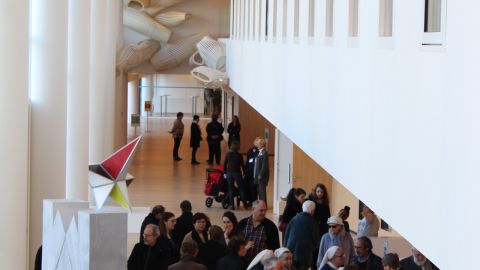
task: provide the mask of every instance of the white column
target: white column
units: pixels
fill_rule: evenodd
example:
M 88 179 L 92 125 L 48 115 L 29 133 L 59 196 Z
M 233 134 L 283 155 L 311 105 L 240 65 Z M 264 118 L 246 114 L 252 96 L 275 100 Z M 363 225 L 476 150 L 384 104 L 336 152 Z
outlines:
M 283 33 L 284 13 L 284 5 L 283 0 L 277 0 L 276 13 L 277 11 L 276 34 L 276 38 L 277 42 L 282 43 L 283 41 Z
M 88 200 L 88 152 L 89 120 L 89 60 L 90 28 L 90 0 L 69 0 L 68 51 L 68 85 L 67 118 L 67 132 L 66 199 L 75 199 Z
M 153 76 L 155 75 L 148 75 L 144 77 L 142 77 L 141 82 L 142 87 L 141 92 L 141 104 L 140 102 L 141 110 L 141 115 L 146 117 L 146 113 L 144 109 L 144 102 L 146 101 L 150 101 L 152 100 L 153 92 L 152 86 L 153 82 Z
M 266 16 L 267 16 L 268 24 L 268 34 L 267 38 L 270 43 L 271 41 L 272 43 L 274 34 L 273 31 L 274 27 L 273 27 L 275 22 L 274 19 L 274 15 L 275 11 L 274 6 L 275 8 L 274 1 L 272 0 L 267 0 L 268 2 L 268 10 Z
M 0 215 L 3 219 L 0 223 L 0 250 L 2 255 L 1 264 L 1 269 L 27 269 L 28 243 L 29 238 L 28 231 L 28 184 L 29 112 L 28 106 L 29 42 L 29 0 L 8 1 L 8 8 L 0 8 L 0 81 L 2 86 L 0 90 L 0 106 L 2 110 L 0 117 L 3 132 L 0 132 L 0 168 L 2 175 L 4 191 L 0 197 Z
M 112 69 L 116 75 L 115 80 L 115 111 L 114 142 L 114 151 L 120 148 L 127 143 L 127 119 L 128 115 L 127 112 L 128 80 L 128 75 L 124 72 L 115 73 L 115 67 Z M 116 41 L 115 45 L 116 49 L 115 60 L 116 64 L 116 55 L 119 54 L 123 47 L 123 0 L 110 0 L 112 5 L 111 9 L 115 12 L 114 21 L 111 22 L 114 23 L 116 30 Z
M 32 0 L 31 10 L 32 14 L 31 31 L 32 38 L 31 63 L 31 120 L 30 193 L 30 257 L 32 265 L 34 256 L 41 243 L 42 211 L 42 200 L 48 198 L 65 198 L 66 163 L 67 113 L 67 77 L 68 17 L 68 1 L 46 0 Z M 12 26 L 9 22 L 7 25 Z
M 292 43 L 294 39 L 294 28 L 295 22 L 294 18 L 295 10 L 295 5 L 294 1 L 287 1 L 287 9 L 286 28 L 286 39 L 287 43 Z
M 120 0 L 102 0 L 106 2 L 107 8 L 104 15 L 105 17 L 106 30 L 103 34 L 105 38 L 104 56 L 105 82 L 104 116 L 105 118 L 104 123 L 105 127 L 104 132 L 104 156 L 107 156 L 114 152 L 115 146 L 115 124 L 117 116 L 120 117 L 116 113 L 117 94 L 122 94 L 116 91 L 116 83 L 115 66 L 117 47 L 117 38 L 120 28 L 118 24 L 119 8 Z
M 299 28 L 299 41 L 301 44 L 305 44 L 308 42 L 309 26 L 309 15 L 310 1 L 308 0 L 300 0 L 299 3 L 299 16 L 298 20 Z
M 106 29 L 106 21 L 105 17 L 107 5 L 105 1 L 92 1 L 91 12 L 91 18 L 90 31 L 91 35 L 90 46 L 90 73 L 89 118 L 89 163 L 94 163 L 102 161 L 105 157 L 104 152 L 104 141 L 105 127 L 104 106 L 106 98 L 105 93 L 105 80 L 106 76 L 105 57 L 105 53 L 106 39 L 105 35 Z
M 139 112 L 139 90 L 138 85 L 139 81 L 140 80 L 136 79 L 134 80 L 129 82 L 128 85 L 128 112 L 127 114 L 129 124 L 130 122 L 130 118 L 131 114 L 138 114 Z

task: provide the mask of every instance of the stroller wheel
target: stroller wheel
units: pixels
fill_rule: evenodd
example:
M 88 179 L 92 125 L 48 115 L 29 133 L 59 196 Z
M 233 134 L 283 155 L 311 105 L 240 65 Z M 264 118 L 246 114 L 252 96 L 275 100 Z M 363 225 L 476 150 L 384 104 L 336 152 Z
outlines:
M 225 210 L 226 209 L 229 207 L 229 202 L 228 204 L 226 197 L 223 201 L 222 199 L 222 206 Z
M 207 197 L 205 201 L 205 205 L 209 208 L 212 206 L 213 200 L 211 197 Z
M 220 203 L 221 202 L 225 200 L 226 196 L 223 194 L 219 194 L 219 195 L 215 197 L 215 200 Z

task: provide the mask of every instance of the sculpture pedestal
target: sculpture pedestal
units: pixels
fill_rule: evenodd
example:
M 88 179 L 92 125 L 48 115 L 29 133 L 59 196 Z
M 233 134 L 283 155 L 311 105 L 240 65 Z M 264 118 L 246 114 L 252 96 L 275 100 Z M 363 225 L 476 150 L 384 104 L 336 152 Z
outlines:
M 88 210 L 86 211 L 80 211 L 78 215 L 79 222 L 80 254 L 83 254 L 81 263 L 84 267 L 83 269 L 97 270 L 112 269 L 126 269 L 127 263 L 127 227 L 128 213 L 124 212 L 109 210 Z
M 59 269 L 63 270 L 78 269 L 86 270 L 89 269 L 126 269 L 127 259 L 127 242 L 128 212 L 125 210 L 89 210 L 89 202 L 83 201 L 57 200 L 44 200 L 43 221 L 43 236 L 42 269 Z

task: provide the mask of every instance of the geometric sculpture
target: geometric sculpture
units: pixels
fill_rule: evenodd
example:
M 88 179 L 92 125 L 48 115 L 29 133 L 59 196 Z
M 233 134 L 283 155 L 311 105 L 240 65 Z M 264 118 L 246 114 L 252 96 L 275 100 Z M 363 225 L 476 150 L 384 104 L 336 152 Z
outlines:
M 127 5 L 130 8 L 137 9 L 135 10 L 143 11 L 143 9 L 150 6 L 150 0 L 130 0 Z
M 151 16 L 153 16 L 157 15 L 160 11 L 169 7 L 172 6 L 179 4 L 179 3 L 185 1 L 183 0 L 152 0 L 152 2 L 149 8 L 145 7 L 144 12 Z
M 206 65 L 211 68 L 223 71 L 225 68 L 226 53 L 224 44 L 217 41 L 213 39 L 209 36 L 205 36 L 201 41 L 196 44 L 199 53 L 203 59 L 205 64 Z
M 200 66 L 191 70 L 190 74 L 204 86 L 204 87 L 216 89 L 224 87 L 224 86 L 228 85 L 228 75 L 224 72 L 205 66 Z
M 189 64 L 191 67 L 204 65 L 205 64 L 203 59 L 199 53 L 200 52 L 196 51 L 190 56 L 189 60 Z
M 127 182 L 133 180 L 133 176 L 127 173 L 136 149 L 140 141 L 141 135 L 123 147 L 99 164 L 89 165 L 89 185 L 93 193 L 96 203 L 97 209 L 101 209 L 109 197 L 117 202 L 126 209 L 130 210 L 130 205 L 128 197 Z
M 184 61 L 190 57 L 195 51 L 195 45 L 206 33 L 199 33 L 194 35 L 184 38 L 179 39 L 168 44 L 163 45 L 162 49 L 156 52 L 150 60 L 153 65 L 157 71 L 165 70 L 173 68 L 178 66 Z
M 117 58 L 117 65 L 116 63 L 118 69 L 127 72 L 140 65 L 145 61 L 151 58 L 154 53 L 160 49 L 160 43 L 152 39 L 148 39 L 138 42 L 137 44 L 133 44 L 125 46 L 120 53 Z
M 193 16 L 189 13 L 174 11 L 169 11 L 171 12 L 162 13 L 155 16 L 154 19 L 158 22 L 166 26 L 177 26 L 183 23 L 192 17 Z
M 126 7 L 124 10 L 123 20 L 125 25 L 130 28 L 138 32 L 146 35 L 151 38 L 161 42 L 168 42 L 172 34 L 171 30 L 156 21 L 148 15 L 144 13 L 131 8 Z

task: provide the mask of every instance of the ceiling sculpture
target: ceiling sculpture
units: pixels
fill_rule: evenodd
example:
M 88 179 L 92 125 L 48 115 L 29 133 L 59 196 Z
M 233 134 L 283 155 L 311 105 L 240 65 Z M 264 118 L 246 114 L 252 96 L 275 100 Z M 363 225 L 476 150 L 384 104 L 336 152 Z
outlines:
M 193 69 L 190 73 L 199 83 L 206 87 L 213 88 L 219 88 L 228 85 L 228 77 L 225 71 L 225 46 L 212 37 L 205 31 L 182 37 L 177 36 L 170 28 L 181 25 L 193 17 L 191 13 L 171 10 L 176 5 L 186 0 L 126 0 L 124 8 L 124 25 L 129 28 L 150 38 L 125 46 L 117 57 L 117 69 L 124 72 L 128 72 L 148 61 L 152 64 L 157 72 L 169 70 L 188 62 Z

